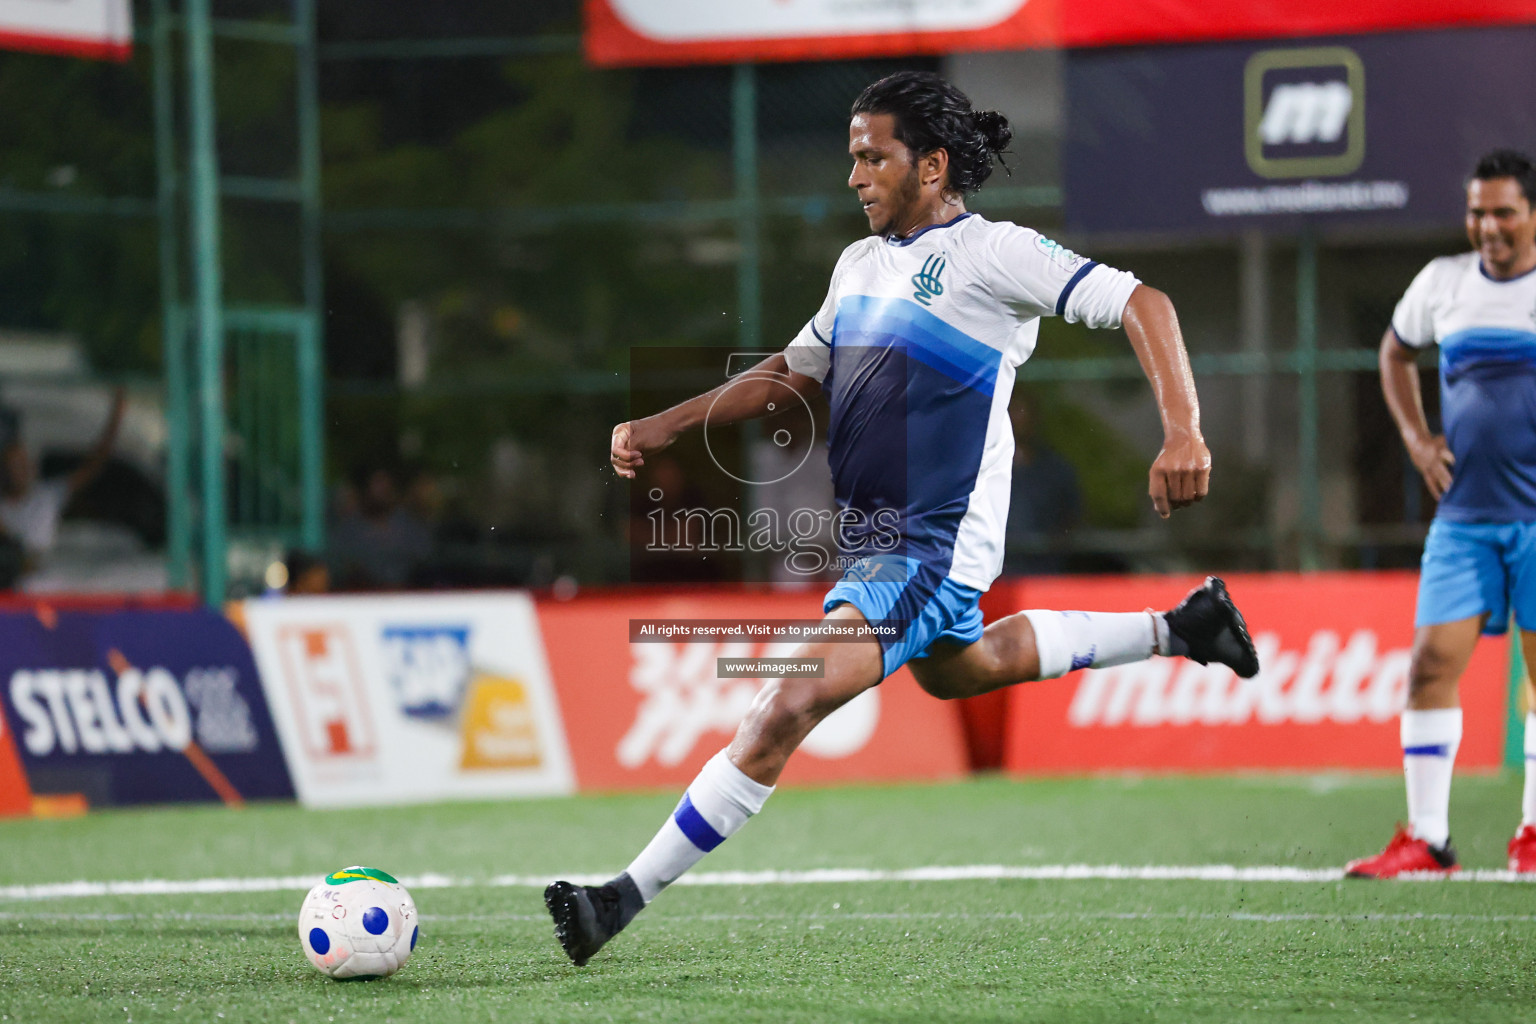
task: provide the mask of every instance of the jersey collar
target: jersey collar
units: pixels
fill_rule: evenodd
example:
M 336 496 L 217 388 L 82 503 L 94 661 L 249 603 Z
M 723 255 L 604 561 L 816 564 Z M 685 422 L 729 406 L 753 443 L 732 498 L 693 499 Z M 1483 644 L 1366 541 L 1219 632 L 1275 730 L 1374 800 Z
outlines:
M 898 246 L 907 246 L 928 232 L 953 226 L 974 215 L 972 211 L 967 211 L 946 222 L 940 224 L 930 225 L 902 238 L 892 237 L 885 238 L 885 242 L 889 245 Z
M 1536 272 L 1536 267 L 1512 278 L 1505 279 L 1497 278 L 1490 274 L 1487 268 L 1479 255 L 1477 261 L 1479 270 L 1482 277 L 1491 282 L 1497 284 L 1507 284 L 1524 279 Z

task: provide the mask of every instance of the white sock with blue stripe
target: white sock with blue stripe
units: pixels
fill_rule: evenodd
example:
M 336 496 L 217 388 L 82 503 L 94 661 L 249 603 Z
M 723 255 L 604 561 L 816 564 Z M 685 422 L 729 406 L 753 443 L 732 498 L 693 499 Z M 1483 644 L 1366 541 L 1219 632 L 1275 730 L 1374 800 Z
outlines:
M 1413 835 L 1435 847 L 1443 847 L 1449 839 L 1448 813 L 1454 761 L 1462 733 L 1462 709 L 1406 710 L 1401 715 L 1400 734 L 1403 751 L 1410 828 Z
M 1528 712 L 1525 721 L 1524 744 L 1525 766 L 1525 778 L 1522 805 L 1522 827 L 1529 825 L 1536 825 L 1536 711 Z
M 1073 611 L 1030 610 L 1022 612 L 1033 628 L 1041 679 L 1056 678 L 1078 669 L 1107 667 L 1147 659 L 1158 653 L 1165 653 L 1167 626 L 1163 626 L 1164 641 L 1160 644 L 1158 630 L 1160 615 L 1152 612 L 1116 613 Z
M 647 903 L 759 812 L 775 788 L 757 783 L 738 769 L 721 749 L 702 769 L 662 828 L 626 870 Z

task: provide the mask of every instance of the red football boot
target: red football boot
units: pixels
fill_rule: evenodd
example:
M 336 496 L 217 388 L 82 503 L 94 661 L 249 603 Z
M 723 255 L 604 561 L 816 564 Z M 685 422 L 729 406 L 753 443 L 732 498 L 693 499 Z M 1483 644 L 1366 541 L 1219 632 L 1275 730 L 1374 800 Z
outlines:
M 1409 874 L 1448 875 L 1460 870 L 1454 849 L 1449 841 L 1441 848 L 1431 847 L 1426 841 L 1413 837 L 1405 826 L 1398 824 L 1395 834 L 1381 853 L 1374 856 L 1351 861 L 1346 866 L 1346 877 L 1386 879 Z M 1532 829 L 1531 853 L 1533 868 L 1536 868 L 1536 829 Z
M 1536 873 L 1536 825 L 1523 825 L 1508 845 L 1508 865 L 1510 871 L 1520 873 Z

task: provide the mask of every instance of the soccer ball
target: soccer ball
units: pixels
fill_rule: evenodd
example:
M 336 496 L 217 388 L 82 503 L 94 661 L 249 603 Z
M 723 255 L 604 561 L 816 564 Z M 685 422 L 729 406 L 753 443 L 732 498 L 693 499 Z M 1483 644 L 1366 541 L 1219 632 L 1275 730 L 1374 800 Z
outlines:
M 375 868 L 355 866 L 333 872 L 309 892 L 300 909 L 298 928 L 301 945 L 310 962 L 323 973 L 335 979 L 372 978 L 388 977 L 405 964 L 415 947 L 419 932 L 414 902 L 404 887 L 390 875 Z

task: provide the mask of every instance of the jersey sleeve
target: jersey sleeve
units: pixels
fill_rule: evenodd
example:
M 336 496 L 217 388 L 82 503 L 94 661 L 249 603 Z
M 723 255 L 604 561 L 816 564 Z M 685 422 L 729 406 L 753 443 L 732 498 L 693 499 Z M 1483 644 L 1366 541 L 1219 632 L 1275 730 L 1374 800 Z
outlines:
M 1431 300 L 1435 289 L 1436 263 L 1432 261 L 1418 273 L 1396 306 L 1391 321 L 1391 326 L 1399 341 L 1412 348 L 1425 348 L 1435 343 L 1436 339 L 1434 330 Z
M 990 263 L 994 276 L 992 287 L 999 300 L 1021 317 L 1062 316 L 1070 322 L 1082 322 L 1097 329 L 1119 327 L 1125 306 L 1139 281 L 1135 276 L 1088 259 L 1027 228 L 1009 224 L 1000 226 L 991 241 Z
M 859 243 L 855 243 L 844 250 L 834 269 L 826 298 L 818 311 L 801 330 L 785 349 L 786 362 L 792 371 L 823 381 L 829 369 L 831 349 L 841 279 L 852 252 Z

